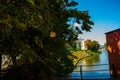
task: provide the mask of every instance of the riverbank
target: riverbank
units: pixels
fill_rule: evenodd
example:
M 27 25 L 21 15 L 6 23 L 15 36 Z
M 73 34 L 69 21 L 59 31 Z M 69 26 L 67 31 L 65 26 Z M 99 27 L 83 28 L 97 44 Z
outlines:
M 94 55 L 98 55 L 101 54 L 101 51 L 94 52 L 89 50 L 88 51 L 84 51 L 81 50 L 77 51 L 72 52 L 72 53 L 74 57 L 73 62 L 75 66 L 77 65 L 79 61 L 86 58 Z
M 85 52 L 87 51 L 82 51 L 78 50 L 80 51 L 76 51 L 72 53 L 74 57 L 73 61 L 74 65 L 77 65 L 78 62 L 83 59 L 92 55 L 89 54 Z
M 76 67 L 75 67 L 73 71 L 70 75 L 71 75 L 71 78 L 75 78 L 80 77 L 80 72 L 79 74 L 80 70 L 80 64 L 81 66 L 82 71 L 83 79 L 87 80 L 86 79 L 94 80 L 89 78 L 94 78 L 95 79 L 96 78 L 101 80 L 105 79 L 107 79 L 105 80 L 110 79 L 109 68 L 108 56 L 108 52 L 106 50 L 102 50 L 104 51 L 101 51 L 101 54 L 97 53 L 93 54 L 93 57 L 92 55 L 89 57 L 79 61 L 79 62 Z M 86 72 L 89 71 L 91 72 Z

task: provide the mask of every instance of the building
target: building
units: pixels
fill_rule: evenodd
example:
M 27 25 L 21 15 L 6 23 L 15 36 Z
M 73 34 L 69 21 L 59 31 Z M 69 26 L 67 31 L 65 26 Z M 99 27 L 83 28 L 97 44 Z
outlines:
M 85 39 L 81 40 L 81 50 L 86 50 L 85 45 L 85 40 L 83 40 Z
M 120 79 L 120 28 L 106 33 L 105 32 L 106 36 L 106 39 L 108 52 L 109 64 L 112 65 L 110 68 L 111 77 L 112 75 L 115 79 L 116 78 Z
M 79 47 L 81 50 L 86 50 L 85 44 L 85 40 L 83 38 L 79 38 L 79 44 L 80 42 Z

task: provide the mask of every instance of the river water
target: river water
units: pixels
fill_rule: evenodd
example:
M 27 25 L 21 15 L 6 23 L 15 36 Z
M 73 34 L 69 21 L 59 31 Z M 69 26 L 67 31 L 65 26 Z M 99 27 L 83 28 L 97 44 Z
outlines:
M 74 70 L 71 75 L 72 78 L 81 78 L 80 67 L 80 65 L 82 65 L 81 70 L 82 68 L 82 75 L 83 79 L 101 79 L 110 78 L 109 71 L 109 67 L 108 63 L 109 65 L 108 58 L 108 54 L 107 50 L 102 50 L 100 55 L 97 55 L 86 58 L 80 61 L 79 62 L 77 66 Z

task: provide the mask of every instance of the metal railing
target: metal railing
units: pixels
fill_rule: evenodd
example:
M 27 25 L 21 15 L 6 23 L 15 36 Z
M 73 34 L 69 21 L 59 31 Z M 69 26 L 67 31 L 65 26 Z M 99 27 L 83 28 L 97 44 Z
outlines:
M 79 65 L 75 66 L 77 67 L 77 70 L 74 70 L 71 76 L 72 78 L 81 79 L 81 80 L 84 79 L 101 79 L 110 78 L 110 71 L 109 73 L 110 69 L 109 70 L 110 66 L 109 64 L 97 64 L 95 65 Z M 94 66 L 94 70 L 93 68 Z

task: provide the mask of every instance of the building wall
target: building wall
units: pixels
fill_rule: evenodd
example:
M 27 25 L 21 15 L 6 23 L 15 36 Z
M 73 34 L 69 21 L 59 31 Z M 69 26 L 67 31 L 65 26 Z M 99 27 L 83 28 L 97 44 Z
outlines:
M 108 54 L 109 62 L 110 66 L 112 64 L 114 64 L 115 69 L 115 73 L 114 77 L 120 78 L 120 29 L 119 29 L 117 30 L 116 30 L 106 33 L 106 38 L 107 44 Z M 114 72 L 111 70 L 111 74 L 112 76 Z
M 81 42 L 81 50 L 86 50 L 85 46 L 85 42 L 84 38 Z

